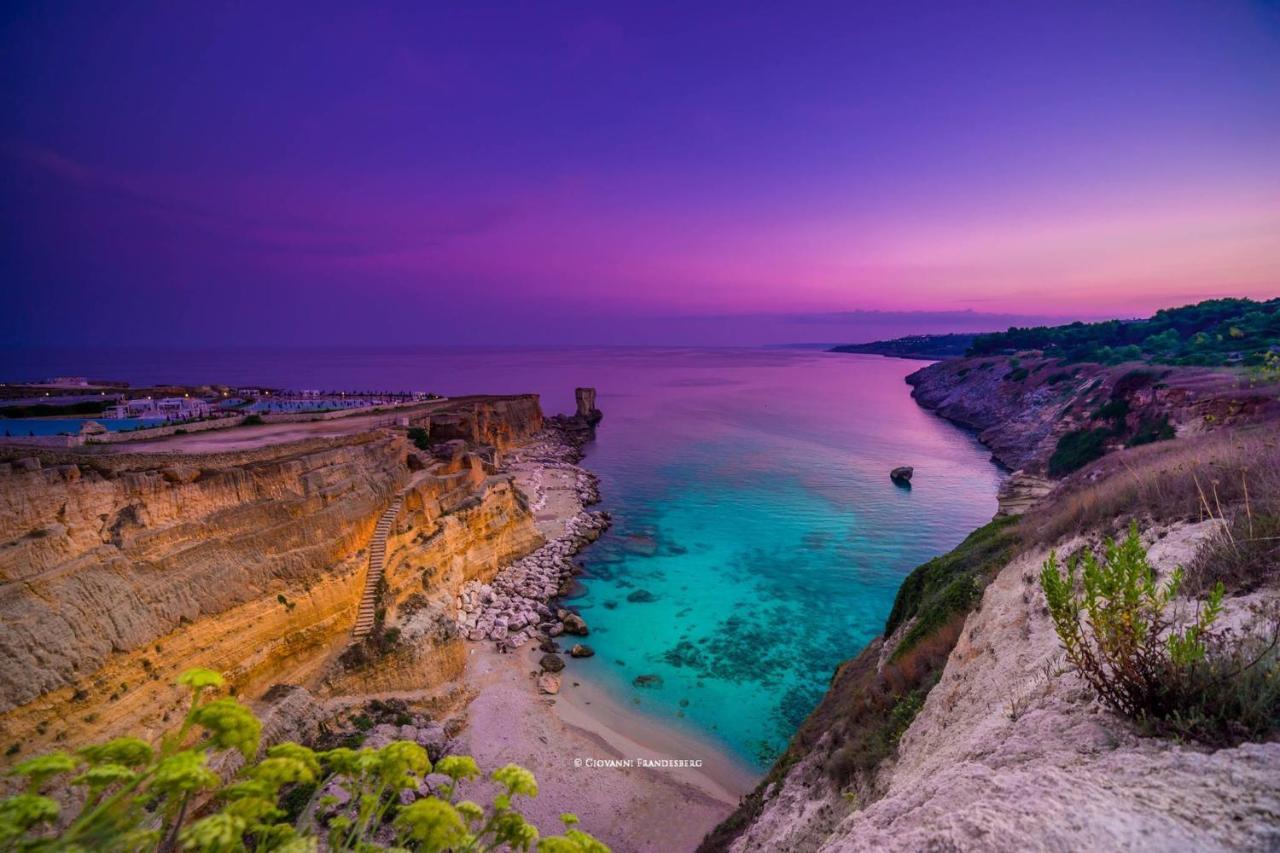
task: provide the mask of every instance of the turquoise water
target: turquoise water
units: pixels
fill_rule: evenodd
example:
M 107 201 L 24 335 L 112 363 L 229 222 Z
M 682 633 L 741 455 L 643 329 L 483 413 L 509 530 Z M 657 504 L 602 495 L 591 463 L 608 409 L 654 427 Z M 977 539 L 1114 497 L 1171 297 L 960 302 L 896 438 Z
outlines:
M 47 375 L 108 375 L 139 384 L 177 382 L 304 388 L 424 388 L 444 394 L 539 392 L 547 413 L 572 410 L 574 385 L 595 385 L 604 417 L 586 463 L 602 477 L 603 507 L 614 514 L 615 527 L 582 555 L 590 571 L 574 601 L 591 626 L 596 657 L 573 664 L 597 676 L 624 703 L 715 740 L 756 767 L 764 767 L 822 695 L 835 667 L 880 632 L 900 581 L 914 566 L 952 547 L 993 514 L 999 473 L 975 438 L 915 406 L 903 378 L 922 362 L 794 350 L 610 348 L 462 349 L 331 349 L 10 351 L 11 365 L 0 379 Z M 911 490 L 893 486 L 887 472 L 900 463 L 916 466 Z M 648 687 L 634 685 L 639 676 L 658 676 Z
M 975 439 L 914 406 L 902 378 L 920 364 L 869 357 L 773 354 L 740 362 L 708 358 L 652 385 L 602 393 L 600 404 L 607 415 L 586 463 L 601 476 L 605 507 L 614 514 L 615 528 L 584 555 L 589 573 L 574 604 L 590 624 L 596 655 L 585 666 L 633 706 L 708 734 L 757 768 L 767 766 L 824 692 L 835 667 L 880 632 L 902 578 L 914 566 L 951 547 L 993 514 L 999 474 Z M 900 463 L 916 466 L 915 485 L 907 491 L 890 483 L 887 470 Z

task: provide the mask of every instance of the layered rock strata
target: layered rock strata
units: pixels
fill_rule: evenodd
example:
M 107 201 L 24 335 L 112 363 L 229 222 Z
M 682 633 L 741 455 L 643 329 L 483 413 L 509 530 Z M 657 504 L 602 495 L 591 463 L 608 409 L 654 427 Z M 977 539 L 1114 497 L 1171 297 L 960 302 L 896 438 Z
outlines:
M 276 682 L 304 685 L 332 697 L 368 686 L 335 662 L 347 646 L 369 561 L 366 551 L 375 522 L 397 492 L 405 492 L 405 507 L 387 542 L 383 621 L 412 622 L 402 606 L 417 597 L 450 604 L 467 581 L 490 581 L 501 566 L 538 548 L 543 542 L 527 503 L 493 461 L 543 428 L 536 396 L 502 398 L 461 398 L 431 412 L 431 434 L 460 444 L 446 459 L 430 456 L 412 445 L 401 427 L 338 437 L 289 442 L 230 453 L 129 453 L 127 445 L 72 451 L 9 450 L 0 462 L 0 712 L 8 763 L 54 743 L 67 744 L 127 732 L 148 736 L 166 730 L 182 695 L 172 684 L 175 674 L 196 664 L 223 671 L 236 694 L 254 700 Z M 457 645 L 422 643 L 411 667 L 390 655 L 386 674 L 369 684 L 442 684 L 460 671 L 463 651 Z

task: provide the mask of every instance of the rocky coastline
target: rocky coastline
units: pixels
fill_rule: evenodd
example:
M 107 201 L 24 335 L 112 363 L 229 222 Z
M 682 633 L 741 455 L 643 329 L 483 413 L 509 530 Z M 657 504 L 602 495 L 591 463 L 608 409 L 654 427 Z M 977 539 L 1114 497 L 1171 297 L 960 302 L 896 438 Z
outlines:
M 534 516 L 547 510 L 548 496 L 545 481 L 552 471 L 571 478 L 578 509 L 563 522 L 563 531 L 532 553 L 505 566 L 490 582 L 468 581 L 456 599 L 458 630 L 470 641 L 493 640 L 500 651 L 513 651 L 534 640 L 542 644 L 564 633 L 585 635 L 588 629 L 580 617 L 564 609 L 549 606 L 554 599 L 567 594 L 583 568 L 572 558 L 610 527 L 609 513 L 584 509 L 600 501 L 597 477 L 579 465 L 583 435 L 554 421 L 531 442 L 508 453 L 506 468 L 526 474 L 523 485 Z
M 1179 437 L 1272 419 L 1280 412 L 1275 396 L 1252 388 L 1244 375 L 1223 368 L 1181 367 L 1135 363 L 1104 365 L 1091 363 L 1069 364 L 1033 352 L 1016 355 L 955 358 L 931 364 L 905 377 L 918 405 L 976 433 L 996 461 L 1011 470 L 1043 477 L 1060 439 L 1070 432 L 1106 427 L 1110 432 L 1107 441 L 1113 449 L 1125 446 L 1147 431 L 1166 428 Z

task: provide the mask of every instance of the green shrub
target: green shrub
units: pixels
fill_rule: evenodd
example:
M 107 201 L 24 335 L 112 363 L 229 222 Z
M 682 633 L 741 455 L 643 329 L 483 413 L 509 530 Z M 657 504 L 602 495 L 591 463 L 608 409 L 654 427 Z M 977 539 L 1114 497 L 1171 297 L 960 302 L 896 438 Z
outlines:
M 575 827 L 577 817 L 563 814 L 565 834 L 544 838 L 511 806 L 515 797 L 534 797 L 539 792 L 533 774 L 515 765 L 504 766 L 487 776 L 500 789 L 488 807 L 458 797 L 460 783 L 482 775 L 472 758 L 446 755 L 432 766 L 426 751 L 416 743 L 398 740 L 377 750 L 344 748 L 316 751 L 292 742 L 275 745 L 256 761 L 262 725 L 247 708 L 230 698 L 205 698 L 223 684 L 220 674 L 197 668 L 181 675 L 178 682 L 192 689 L 192 702 L 180 727 L 155 746 L 127 736 L 80 749 L 74 754 L 61 751 L 20 762 L 11 773 L 25 779 L 25 790 L 0 801 L 0 850 L 147 851 L 184 849 L 212 853 L 239 851 L 316 851 L 323 830 L 326 849 L 343 851 L 396 849 L 489 851 L 499 849 L 589 853 L 608 852 L 604 845 Z M 208 765 L 211 754 L 238 751 L 249 763 L 228 783 Z M 63 823 L 60 804 L 42 791 L 78 788 L 85 794 L 78 814 Z M 450 780 L 437 788 L 438 793 L 401 805 L 401 794 L 416 790 L 425 776 L 433 772 Z M 314 810 L 336 806 L 336 798 L 321 795 L 335 785 L 344 790 L 351 805 L 319 826 Z M 375 830 L 385 837 L 389 832 L 393 847 L 383 847 L 373 839 Z
M 1125 421 L 1130 411 L 1130 406 L 1127 400 L 1123 398 L 1112 398 L 1093 412 L 1093 420 L 1108 420 L 1112 422 L 1112 431 L 1118 435 L 1124 431 Z
M 1059 439 L 1054 452 L 1050 458 L 1048 468 L 1051 476 L 1062 476 L 1072 472 L 1105 455 L 1107 439 L 1110 435 L 1110 429 L 1080 429 L 1063 435 Z
M 265 423 L 262 417 L 257 414 L 250 414 L 242 419 L 240 426 L 252 426 L 261 425 Z
M 1028 370 L 1023 367 L 1017 367 L 1007 373 L 1004 378 L 1007 381 L 1021 381 L 1027 378 L 1028 374 Z
M 1160 441 L 1174 439 L 1175 431 L 1169 420 L 1168 415 L 1164 414 L 1157 417 L 1145 418 L 1140 422 L 1138 428 L 1126 443 L 1126 447 L 1133 447 Z
M 1055 628 L 1071 666 L 1107 708 L 1138 723 L 1149 734 L 1193 739 L 1219 746 L 1264 738 L 1280 725 L 1280 663 L 1277 659 L 1275 620 L 1268 639 L 1252 635 L 1239 636 L 1215 627 L 1222 608 L 1223 584 L 1217 583 L 1189 620 L 1180 619 L 1174 603 L 1184 576 L 1181 567 L 1174 571 L 1166 584 L 1158 584 L 1134 524 L 1123 541 L 1106 540 L 1101 560 L 1089 551 L 1071 561 L 1064 576 L 1054 554 L 1042 565 L 1041 582 Z
M 430 446 L 429 437 L 429 432 L 426 428 L 418 427 L 413 427 L 408 430 L 408 437 L 420 451 L 428 451 Z

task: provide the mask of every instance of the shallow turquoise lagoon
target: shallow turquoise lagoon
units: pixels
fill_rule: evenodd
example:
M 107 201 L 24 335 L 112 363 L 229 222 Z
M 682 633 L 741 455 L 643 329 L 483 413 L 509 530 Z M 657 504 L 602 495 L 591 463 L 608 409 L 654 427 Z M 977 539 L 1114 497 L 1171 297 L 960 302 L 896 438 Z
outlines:
M 583 663 L 629 704 L 709 735 L 757 768 L 767 766 L 824 692 L 835 667 L 880 632 L 902 579 L 914 566 L 948 549 L 992 516 L 999 473 L 972 436 L 916 408 L 902 379 L 918 363 L 815 354 L 787 359 L 788 366 L 706 367 L 711 376 L 682 376 L 663 392 L 645 391 L 659 406 L 605 392 L 600 400 L 607 416 L 586 463 L 603 478 L 604 507 L 615 515 L 615 528 L 584 554 L 589 573 L 573 602 L 590 624 L 596 657 Z M 898 463 L 916 466 L 915 485 L 908 490 L 891 484 L 887 471 Z

